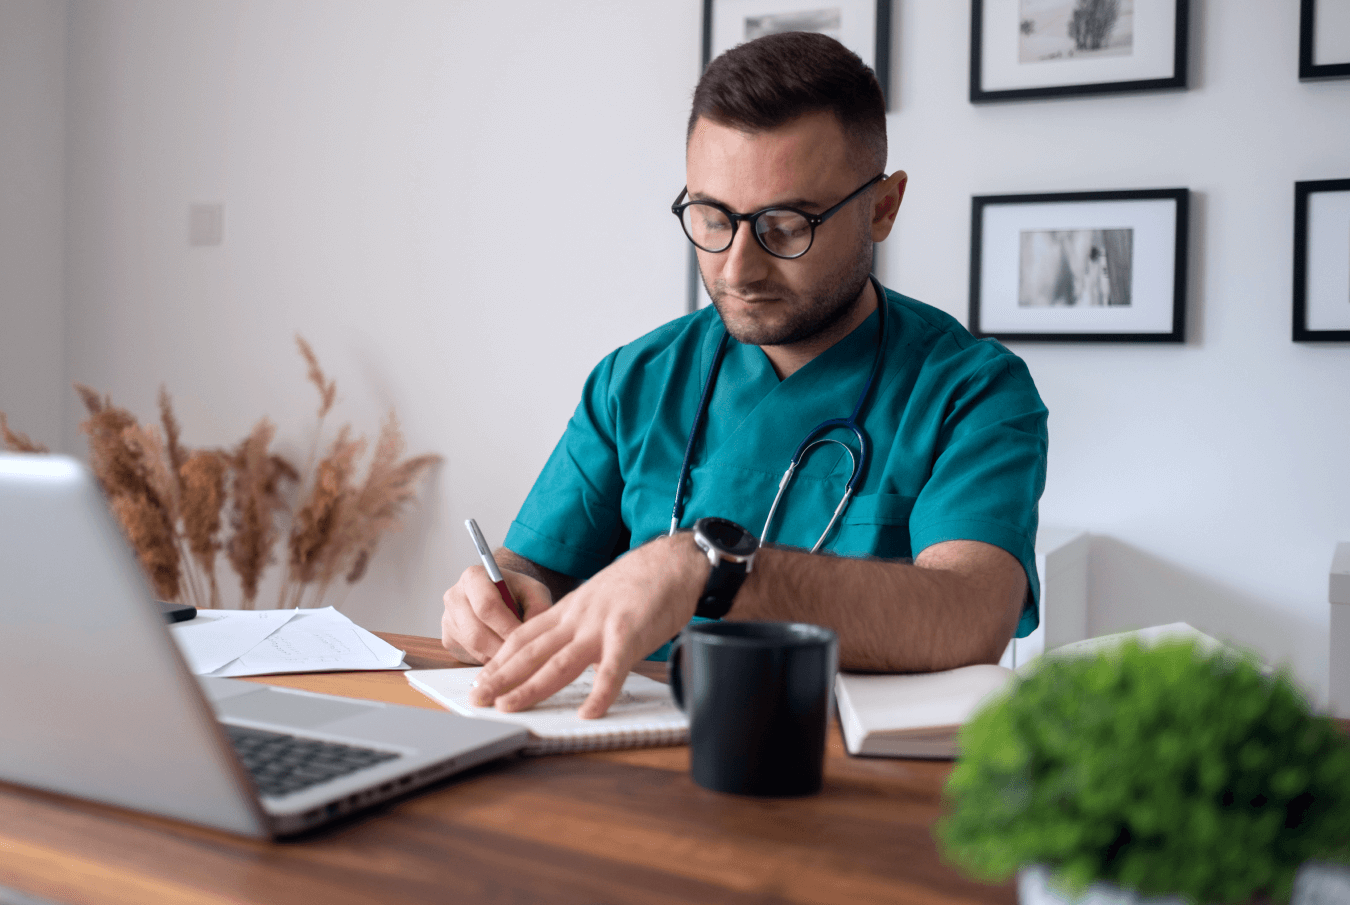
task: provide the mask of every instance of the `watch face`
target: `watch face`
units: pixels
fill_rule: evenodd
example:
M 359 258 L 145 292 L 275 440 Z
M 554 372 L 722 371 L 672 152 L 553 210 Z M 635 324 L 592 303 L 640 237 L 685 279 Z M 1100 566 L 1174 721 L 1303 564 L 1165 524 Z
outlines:
M 698 521 L 696 529 L 721 550 L 740 556 L 744 556 L 756 551 L 758 544 L 757 539 L 738 524 L 722 518 L 705 518 Z

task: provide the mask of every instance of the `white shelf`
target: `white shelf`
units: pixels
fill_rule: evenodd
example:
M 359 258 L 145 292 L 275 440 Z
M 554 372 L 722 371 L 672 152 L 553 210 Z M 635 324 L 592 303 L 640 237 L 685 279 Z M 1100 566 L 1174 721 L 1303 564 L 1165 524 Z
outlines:
M 1088 570 L 1090 535 L 1081 529 L 1045 526 L 1038 531 L 1035 550 L 1037 570 L 1041 588 L 1040 626 L 1026 638 L 1013 639 L 999 663 L 1009 668 L 1021 666 L 1044 652 L 1087 637 Z
M 1344 718 L 1350 718 L 1350 543 L 1343 542 L 1337 545 L 1331 566 L 1328 587 L 1330 611 L 1328 694 L 1328 709 L 1334 715 Z

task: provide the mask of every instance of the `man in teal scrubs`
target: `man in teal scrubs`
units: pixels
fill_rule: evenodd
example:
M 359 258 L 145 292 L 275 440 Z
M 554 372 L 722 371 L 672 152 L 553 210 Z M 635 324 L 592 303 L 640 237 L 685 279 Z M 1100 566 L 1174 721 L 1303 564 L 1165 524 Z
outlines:
M 478 677 L 477 701 L 511 711 L 529 707 L 596 663 L 596 681 L 580 715 L 602 716 L 634 663 L 653 653 L 689 622 L 712 567 L 687 530 L 703 515 L 729 519 L 759 534 L 793 450 L 816 425 L 852 413 L 880 353 L 880 367 L 858 420 L 872 444 L 871 459 L 854 496 L 816 554 L 808 552 L 829 524 L 852 469 L 850 454 L 836 443 L 821 445 L 806 456 L 725 619 L 810 621 L 836 630 L 842 668 L 888 671 L 934 670 L 997 660 L 1010 638 L 1037 625 L 1034 537 L 1045 472 L 1046 412 L 1023 362 L 993 340 L 975 340 L 954 318 L 869 280 L 874 244 L 889 235 L 903 197 L 906 173 L 887 174 L 884 102 L 875 78 L 856 56 L 828 37 L 798 33 L 765 37 L 731 50 L 709 65 L 695 93 L 687 141 L 687 209 L 681 214 L 714 306 L 672 322 L 608 355 L 590 374 L 578 408 L 496 555 L 526 620 L 516 620 L 481 567 L 471 567 L 446 594 L 442 642 L 460 659 L 487 664 Z M 704 383 L 724 333 L 731 335 L 695 445 L 679 531 L 669 533 L 675 490 Z M 858 450 L 852 433 L 835 429 L 828 436 Z

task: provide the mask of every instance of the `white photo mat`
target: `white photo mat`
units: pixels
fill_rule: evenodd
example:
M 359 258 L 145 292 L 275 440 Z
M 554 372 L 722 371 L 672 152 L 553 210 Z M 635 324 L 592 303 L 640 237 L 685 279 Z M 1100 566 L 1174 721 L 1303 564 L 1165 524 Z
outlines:
M 727 50 L 747 40 L 746 27 L 747 19 L 753 17 L 838 12 L 839 26 L 824 31 L 858 54 L 867 66 L 876 70 L 876 0 L 715 0 L 712 5 L 711 60 Z
M 1173 78 L 1181 74 L 1174 72 L 1177 3 L 1188 0 L 1133 0 L 1133 44 L 1131 52 L 1127 55 L 1041 60 L 1023 63 L 1019 61 L 1020 0 L 983 0 L 981 26 L 981 90 L 985 92 L 1070 86 Z
M 1318 66 L 1350 63 L 1350 2 L 1346 0 L 1315 0 L 1315 24 L 1313 46 L 1313 64 Z
M 1305 328 L 1314 331 L 1350 330 L 1350 190 L 1311 192 L 1308 197 Z
M 1007 203 L 985 203 L 980 227 L 979 318 L 978 332 L 989 334 L 1081 334 L 1169 334 L 1173 329 L 1176 279 L 1177 201 L 1172 198 L 1154 199 Z M 1020 242 L 1023 231 L 1121 229 L 1133 229 L 1132 280 L 1131 304 L 1120 307 L 1026 307 L 1019 305 Z

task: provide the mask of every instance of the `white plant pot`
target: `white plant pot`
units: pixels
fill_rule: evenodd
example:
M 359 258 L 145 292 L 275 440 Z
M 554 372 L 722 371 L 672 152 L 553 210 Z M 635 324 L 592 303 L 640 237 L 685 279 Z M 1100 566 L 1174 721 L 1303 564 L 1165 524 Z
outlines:
M 1190 905 L 1183 897 L 1146 897 L 1110 883 L 1099 882 L 1093 884 L 1079 896 L 1073 896 L 1050 885 L 1050 870 L 1046 867 L 1038 865 L 1021 870 L 1018 877 L 1018 896 L 1020 905 Z
M 1020 905 L 1189 905 L 1182 897 L 1147 897 L 1108 883 L 1094 883 L 1080 896 L 1070 896 L 1049 884 L 1050 870 L 1043 866 L 1033 866 L 1020 871 L 1018 879 L 1018 895 Z M 1308 862 L 1300 868 L 1296 877 L 1290 905 L 1347 905 L 1350 901 L 1350 866 Z

